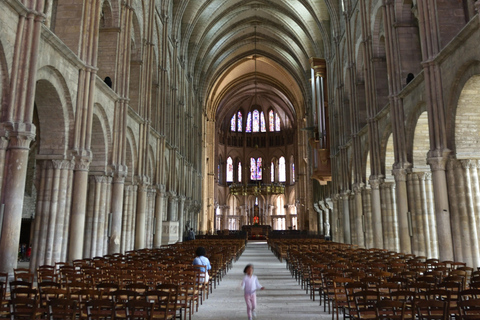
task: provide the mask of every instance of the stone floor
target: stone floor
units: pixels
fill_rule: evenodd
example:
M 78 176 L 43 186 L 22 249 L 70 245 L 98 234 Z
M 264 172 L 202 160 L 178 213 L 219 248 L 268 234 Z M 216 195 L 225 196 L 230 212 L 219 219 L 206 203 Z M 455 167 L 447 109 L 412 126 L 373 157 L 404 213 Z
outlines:
M 243 296 L 243 292 L 240 285 L 243 278 L 243 268 L 250 263 L 254 265 L 254 272 L 265 289 L 257 292 L 257 320 L 290 320 L 331 319 L 333 315 L 323 312 L 323 306 L 319 306 L 319 300 L 312 301 L 286 268 L 286 263 L 278 260 L 268 248 L 266 242 L 249 242 L 243 254 L 213 292 L 200 308 L 198 313 L 194 313 L 192 320 L 212 319 L 217 320 L 247 320 L 246 306 Z

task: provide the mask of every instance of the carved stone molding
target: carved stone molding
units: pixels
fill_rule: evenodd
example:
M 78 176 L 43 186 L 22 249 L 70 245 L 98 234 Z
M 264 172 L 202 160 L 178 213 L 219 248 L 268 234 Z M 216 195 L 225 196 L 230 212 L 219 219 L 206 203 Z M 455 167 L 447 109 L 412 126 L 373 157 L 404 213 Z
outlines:
M 381 183 L 382 183 L 381 179 L 371 179 L 370 178 L 369 183 L 371 187 L 371 189 L 373 189 L 378 190 Z
M 365 184 L 362 182 L 358 183 L 356 183 L 352 185 L 352 190 L 354 194 L 361 193 L 364 188 L 365 188 Z
M 397 168 L 399 169 L 393 169 L 392 171 L 393 176 L 394 174 L 395 180 L 396 181 L 407 181 L 407 170 L 402 168 Z
M 52 160 L 51 162 L 53 166 L 54 169 L 69 170 L 73 169 L 74 165 L 74 164 L 73 160 Z
M 73 168 L 77 171 L 88 171 L 90 166 L 91 160 L 90 158 L 83 157 L 79 157 L 75 159 L 75 168 Z

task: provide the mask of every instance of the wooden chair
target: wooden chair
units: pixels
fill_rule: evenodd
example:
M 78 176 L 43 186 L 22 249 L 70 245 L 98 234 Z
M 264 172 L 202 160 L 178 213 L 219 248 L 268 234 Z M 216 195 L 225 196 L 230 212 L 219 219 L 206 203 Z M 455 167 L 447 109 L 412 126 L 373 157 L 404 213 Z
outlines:
M 339 319 L 339 312 L 341 309 L 345 318 L 346 311 L 349 307 L 348 299 L 346 289 L 346 285 L 355 281 L 349 278 L 340 277 L 336 277 L 333 281 L 334 289 L 333 287 L 334 293 L 334 298 L 332 302 L 332 320 L 333 320 L 335 313 L 337 320 Z
M 376 316 L 375 307 L 380 298 L 378 291 L 374 290 L 363 290 L 353 294 L 354 299 L 357 312 L 357 319 L 375 319 Z
M 29 320 L 40 319 L 43 314 L 37 310 L 38 301 L 36 298 L 20 297 L 15 297 L 11 299 L 10 306 L 10 310 L 11 318 L 15 320 Z
M 17 268 L 15 269 L 14 270 L 14 279 L 15 281 L 19 281 L 19 280 L 33 283 L 34 281 L 35 275 L 32 273 L 31 273 L 29 269 L 25 268 Z
M 476 298 L 472 299 L 464 300 L 458 302 L 458 304 L 460 312 L 460 319 L 463 320 L 476 320 L 480 319 L 480 299 Z
M 115 310 L 114 305 L 112 300 L 106 299 L 94 299 L 86 302 L 87 316 L 87 320 L 110 320 L 115 319 Z
M 415 300 L 414 304 L 417 318 L 420 320 L 448 320 L 449 318 L 448 304 L 446 301 L 436 300 Z
M 117 319 L 126 319 L 126 315 L 125 308 L 127 302 L 134 300 L 136 300 L 139 295 L 139 293 L 135 291 L 131 290 L 123 289 L 118 290 L 109 292 L 109 296 L 114 303 L 115 313 L 116 320 Z
M 126 303 L 126 312 L 127 320 L 152 320 L 154 312 L 154 303 L 144 300 L 131 300 Z
M 77 303 L 75 300 L 67 298 L 61 298 L 59 299 L 52 299 L 48 301 L 48 320 L 75 320 L 77 311 Z
M 162 284 L 157 286 L 157 290 L 165 292 L 169 294 L 169 299 L 167 315 L 167 319 L 176 318 L 177 311 L 181 310 L 180 309 L 178 305 L 178 300 L 179 288 L 177 285 L 173 284 Z
M 386 300 L 379 300 L 375 306 L 376 320 L 405 320 L 405 302 L 400 301 Z

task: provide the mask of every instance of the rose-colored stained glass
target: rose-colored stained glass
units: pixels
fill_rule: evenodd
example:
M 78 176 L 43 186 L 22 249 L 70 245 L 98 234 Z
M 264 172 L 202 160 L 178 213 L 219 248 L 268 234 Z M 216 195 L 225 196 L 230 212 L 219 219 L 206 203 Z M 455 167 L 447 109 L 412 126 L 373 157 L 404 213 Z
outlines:
M 246 132 L 252 132 L 252 115 L 250 111 L 247 116 L 246 127 Z
M 238 182 L 241 182 L 242 180 L 242 165 L 240 161 L 238 164 Z
M 229 182 L 233 182 L 233 161 L 231 157 L 230 156 L 227 160 L 227 164 L 226 181 Z
M 262 132 L 266 132 L 266 128 L 265 117 L 263 111 L 260 114 L 260 131 Z
M 279 160 L 279 182 L 285 182 L 286 180 L 286 170 L 285 163 L 285 159 L 282 155 Z
M 276 112 L 275 114 L 275 131 L 278 131 L 276 132 L 280 131 L 280 118 L 278 114 Z
M 236 130 L 236 117 L 234 114 L 231 119 L 231 131 L 235 132 Z
M 272 160 L 271 165 L 270 175 L 271 177 L 271 182 L 274 182 L 275 172 L 274 162 Z
M 274 132 L 275 130 L 275 119 L 274 112 L 275 111 L 271 110 L 269 112 L 269 130 L 270 132 Z
M 257 161 L 257 180 L 262 180 L 262 158 L 258 158 Z
M 238 132 L 242 132 L 243 128 L 242 127 L 242 120 L 243 120 L 241 111 L 238 111 L 237 116 L 237 130 Z
M 254 110 L 253 113 L 253 121 L 252 125 L 253 125 L 252 131 L 255 132 L 259 132 L 259 112 L 258 110 Z

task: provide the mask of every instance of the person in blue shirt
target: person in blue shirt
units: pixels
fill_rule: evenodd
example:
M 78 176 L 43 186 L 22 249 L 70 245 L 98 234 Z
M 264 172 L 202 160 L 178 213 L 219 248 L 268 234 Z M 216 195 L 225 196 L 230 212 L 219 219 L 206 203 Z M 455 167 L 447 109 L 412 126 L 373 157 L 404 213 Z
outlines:
M 204 247 L 198 247 L 195 252 L 196 256 L 194 260 L 193 261 L 193 265 L 196 266 L 202 266 L 198 268 L 203 272 L 205 272 L 205 283 L 208 283 L 209 279 L 209 276 L 208 271 L 211 270 L 211 265 L 209 260 L 206 256 L 205 258 L 206 252 L 206 251 Z

